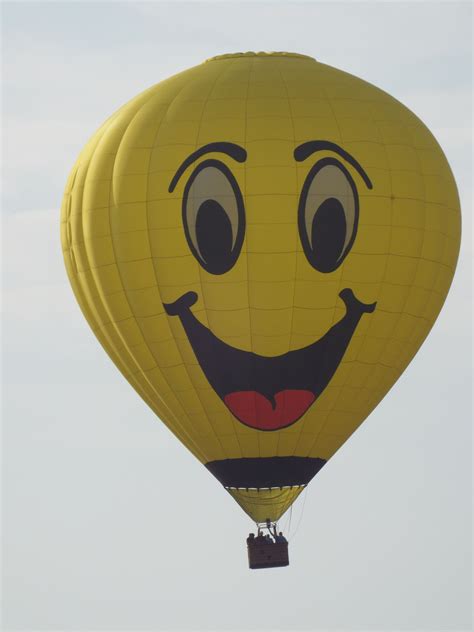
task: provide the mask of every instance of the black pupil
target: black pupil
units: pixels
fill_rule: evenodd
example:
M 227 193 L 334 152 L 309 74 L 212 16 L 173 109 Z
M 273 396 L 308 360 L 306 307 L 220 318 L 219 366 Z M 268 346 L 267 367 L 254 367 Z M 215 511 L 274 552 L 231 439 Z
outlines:
M 338 199 L 331 197 L 325 200 L 317 209 L 313 218 L 311 232 L 311 244 L 314 255 L 314 262 L 318 270 L 325 272 L 331 271 L 337 266 L 337 262 L 343 250 L 346 234 L 346 219 L 343 206 Z
M 201 204 L 198 210 L 196 220 L 196 238 L 201 256 L 209 268 L 214 268 L 216 271 L 225 268 L 232 253 L 232 245 L 233 239 L 231 222 L 227 214 L 224 209 L 216 200 L 208 199 Z

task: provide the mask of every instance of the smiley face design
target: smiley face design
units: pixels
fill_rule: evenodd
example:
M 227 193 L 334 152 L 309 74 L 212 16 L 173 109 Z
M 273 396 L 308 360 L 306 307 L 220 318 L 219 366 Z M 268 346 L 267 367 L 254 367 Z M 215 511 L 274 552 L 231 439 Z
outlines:
M 233 347 L 217 337 L 193 315 L 191 308 L 198 300 L 196 292 L 187 292 L 173 302 L 164 305 L 168 316 L 178 316 L 203 372 L 215 391 L 235 417 L 242 423 L 259 430 L 277 430 L 295 423 L 316 400 L 328 384 L 338 366 L 363 314 L 373 312 L 376 303 L 367 304 L 358 300 L 350 288 L 344 288 L 338 293 L 346 308 L 345 316 L 320 338 L 308 346 L 274 357 L 265 356 Z M 210 274 L 223 275 L 231 269 L 239 257 L 245 233 L 245 204 L 238 184 L 227 165 L 215 159 L 202 159 L 206 154 L 223 153 L 239 162 L 245 162 L 248 152 L 242 147 L 230 142 L 215 142 L 199 148 L 183 161 L 169 185 L 172 193 L 184 171 L 196 161 L 200 161 L 184 187 L 182 206 L 182 220 L 189 248 L 200 265 Z M 321 273 L 335 272 L 349 253 L 356 236 L 359 211 L 359 199 L 356 185 L 341 159 L 352 165 L 367 188 L 372 189 L 370 179 L 357 161 L 341 147 L 330 141 L 312 140 L 299 145 L 294 151 L 294 159 L 301 162 L 321 150 L 336 154 L 339 158 L 327 157 L 316 162 L 309 171 L 302 188 L 298 206 L 297 218 L 300 238 L 306 257 L 313 268 Z
M 94 333 L 129 383 L 182 443 L 210 470 L 254 520 L 278 519 L 305 486 L 375 408 L 408 365 L 432 327 L 446 297 L 454 272 L 460 243 L 460 210 L 455 182 L 443 152 L 425 125 L 397 100 L 367 82 L 305 56 L 287 53 L 239 53 L 220 56 L 169 78 L 132 99 L 107 120 L 82 151 L 70 175 L 63 200 L 61 230 L 64 258 L 74 293 Z

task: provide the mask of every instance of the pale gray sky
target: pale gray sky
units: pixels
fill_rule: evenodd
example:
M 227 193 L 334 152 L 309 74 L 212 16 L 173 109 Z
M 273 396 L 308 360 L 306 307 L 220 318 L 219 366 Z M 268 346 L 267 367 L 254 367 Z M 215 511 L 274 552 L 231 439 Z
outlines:
M 471 629 L 471 362 L 469 351 L 471 320 L 471 263 L 472 3 L 315 3 L 204 3 L 164 3 L 3 3 L 3 291 L 4 313 L 3 516 L 4 630 L 25 630 L 467 630 Z M 76 304 L 64 272 L 59 241 L 59 206 L 67 174 L 87 138 L 117 107 L 153 83 L 216 54 L 241 50 L 284 50 L 300 52 L 357 75 L 388 91 L 419 115 L 438 138 L 452 166 L 461 196 L 465 232 L 459 267 L 448 300 L 430 336 L 404 375 L 354 436 L 323 469 L 294 507 L 291 526 L 290 568 L 267 571 L 248 571 L 244 539 L 253 524 L 202 466 L 171 435 L 122 378 L 93 337 Z

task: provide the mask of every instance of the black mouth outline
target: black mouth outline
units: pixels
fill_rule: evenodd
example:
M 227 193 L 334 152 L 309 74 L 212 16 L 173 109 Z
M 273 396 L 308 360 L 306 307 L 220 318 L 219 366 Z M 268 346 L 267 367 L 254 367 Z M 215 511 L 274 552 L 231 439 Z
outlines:
M 346 314 L 319 339 L 310 345 L 279 356 L 268 357 L 235 348 L 222 341 L 195 317 L 190 308 L 198 301 L 197 292 L 187 292 L 172 303 L 162 303 L 168 316 L 178 316 L 185 331 L 199 364 L 211 386 L 229 410 L 238 421 L 251 428 L 266 432 L 273 432 L 290 426 L 297 422 L 314 403 L 324 390 L 332 378 L 341 361 L 363 313 L 372 313 L 376 306 L 376 302 L 369 304 L 359 301 L 350 288 L 345 288 L 339 294 L 346 308 Z M 275 395 L 283 390 L 305 390 L 310 392 L 316 397 L 300 416 L 289 423 L 277 428 L 259 428 L 247 423 L 235 415 L 225 402 L 225 396 L 235 392 L 252 391 L 260 393 L 271 403 L 273 410 L 276 406 Z

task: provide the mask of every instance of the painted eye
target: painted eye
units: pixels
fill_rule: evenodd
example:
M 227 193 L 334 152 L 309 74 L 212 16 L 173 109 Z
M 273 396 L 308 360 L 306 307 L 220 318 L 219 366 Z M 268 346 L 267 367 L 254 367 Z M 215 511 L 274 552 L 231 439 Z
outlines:
M 326 273 L 337 269 L 349 252 L 356 236 L 359 210 L 359 204 L 356 186 L 350 174 L 345 167 L 333 158 L 325 158 L 317 163 L 310 171 L 304 183 L 300 198 L 298 212 L 298 223 L 301 242 L 308 261 L 316 270 Z
M 236 180 L 227 166 L 216 160 L 207 160 L 200 164 L 193 172 L 185 187 L 183 198 L 183 224 L 188 244 L 194 256 L 205 270 L 216 275 L 225 273 L 236 263 L 242 246 L 245 230 L 245 214 L 242 196 Z

